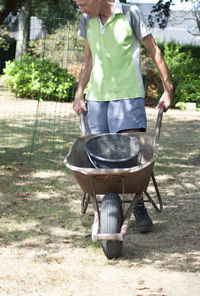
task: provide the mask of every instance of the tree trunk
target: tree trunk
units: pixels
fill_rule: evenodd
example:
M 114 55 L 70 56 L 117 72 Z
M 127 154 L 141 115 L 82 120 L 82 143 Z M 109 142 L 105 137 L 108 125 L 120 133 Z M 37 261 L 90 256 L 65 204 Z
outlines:
M 25 4 L 24 5 L 20 10 L 18 14 L 18 32 L 17 41 L 16 52 L 15 56 L 16 60 L 20 60 L 27 49 L 30 35 L 30 26 L 31 8 L 31 0 L 26 0 Z

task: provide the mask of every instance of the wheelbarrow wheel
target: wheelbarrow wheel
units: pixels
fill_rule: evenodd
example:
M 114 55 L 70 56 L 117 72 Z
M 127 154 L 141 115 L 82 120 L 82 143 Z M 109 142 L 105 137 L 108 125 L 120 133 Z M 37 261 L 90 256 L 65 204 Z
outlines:
M 121 201 L 120 196 L 114 193 L 109 193 L 104 196 L 102 202 L 100 216 L 100 232 L 103 234 L 107 234 L 118 233 L 120 232 L 123 221 L 123 214 Z M 123 243 L 122 241 L 112 240 L 105 240 L 107 241 L 102 241 L 102 248 L 105 255 L 108 259 L 116 258 L 121 256 L 122 255 Z

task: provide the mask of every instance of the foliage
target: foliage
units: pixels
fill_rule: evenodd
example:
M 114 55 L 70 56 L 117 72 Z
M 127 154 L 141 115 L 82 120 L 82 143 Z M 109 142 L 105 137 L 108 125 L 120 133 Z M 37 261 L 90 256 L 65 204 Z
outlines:
M 78 28 L 79 22 L 72 21 L 68 21 L 66 25 L 56 30 L 54 34 L 47 34 L 44 38 L 30 42 L 29 43 L 29 53 L 34 56 L 42 59 L 46 59 L 53 62 L 57 62 L 61 68 L 67 68 L 69 73 L 73 74 L 76 78 L 77 82 L 78 81 L 83 60 L 84 54 L 84 39 L 78 36 L 77 35 Z
M 149 25 L 152 27 L 157 23 L 161 29 L 165 29 L 167 27 L 167 23 L 168 19 L 170 16 L 171 10 L 170 10 L 172 5 L 174 5 L 175 1 L 176 0 L 158 0 L 158 1 L 153 7 L 151 13 L 148 17 Z M 198 0 L 179 0 L 182 2 L 192 2 L 193 4 L 193 10 L 192 8 L 193 14 L 194 17 L 193 17 L 197 24 L 197 26 L 199 29 L 200 32 L 200 14 L 199 10 L 200 6 L 200 1 Z
M 6 26 L 2 25 L 0 25 L 0 74 L 1 76 L 4 66 L 5 68 L 5 63 L 6 61 L 14 58 L 15 57 L 15 53 L 16 43 L 15 39 L 13 38 L 9 35 L 9 31 L 7 30 Z
M 185 52 L 181 52 L 181 46 L 173 44 L 169 45 L 165 43 L 164 50 L 164 56 L 169 68 L 171 74 L 172 80 L 174 87 L 174 105 L 179 101 L 186 102 L 196 102 L 199 106 L 200 104 L 200 59 L 196 59 L 192 57 L 191 51 Z
M 182 52 L 190 52 L 192 57 L 196 59 L 197 58 L 199 58 L 200 47 L 199 45 L 187 44 L 179 44 L 179 51 Z M 164 54 L 164 49 L 165 43 L 163 42 L 157 42 L 157 43 L 163 54 Z M 171 47 L 176 46 L 176 42 L 172 41 L 167 44 Z
M 177 108 L 183 111 L 186 110 L 187 107 L 185 102 L 179 102 L 175 104 L 175 108 Z M 200 110 L 200 108 L 196 107 L 196 111 L 199 112 Z
M 47 100 L 66 101 L 71 101 L 73 97 L 73 92 L 76 87 L 75 77 L 68 73 L 67 69 L 63 69 L 59 67 L 57 63 L 46 60 L 41 60 L 37 58 L 26 55 L 19 61 L 10 61 L 6 62 L 6 67 L 4 70 L 4 79 L 10 91 L 14 92 L 17 97 L 23 97 L 30 98 Z
M 45 20 L 47 21 L 48 17 L 47 12 L 48 14 L 48 6 L 50 6 L 54 5 L 55 14 L 59 11 L 60 11 L 64 10 L 66 15 L 70 16 L 72 18 L 74 17 L 77 6 L 74 0 L 32 0 L 32 7 L 33 15 L 36 16 L 40 17 L 44 17 L 44 26 L 45 24 Z M 24 4 L 25 0 L 4 0 L 0 1 L 0 24 L 2 24 L 11 12 L 13 14 L 11 15 L 16 15 L 18 11 Z M 49 24 L 51 23 L 51 19 L 48 23 Z
M 1 48 L 5 51 L 8 51 L 11 43 L 15 40 L 14 39 L 10 37 L 9 33 L 6 27 L 2 25 L 1 27 L 0 25 L 0 50 Z
M 0 3 L 0 25 L 3 24 L 3 23 L 10 13 L 13 13 L 11 14 L 16 15 L 18 10 L 23 4 L 25 0 L 2 0 Z
M 170 15 L 170 6 L 173 5 L 173 0 L 169 0 L 165 2 L 164 0 L 159 0 L 156 5 L 154 5 L 150 15 L 149 14 L 148 20 L 151 27 L 153 27 L 155 23 L 158 23 L 160 28 L 165 29 L 167 25 L 167 21 Z
M 61 26 L 66 24 L 67 20 L 72 20 L 76 19 L 77 15 L 77 9 L 76 2 L 75 2 L 68 0 L 32 0 L 32 15 L 37 17 L 42 20 L 42 23 L 45 29 L 48 33 L 52 33 Z
M 174 85 L 174 99 L 173 103 L 175 107 L 177 102 L 196 102 L 197 106 L 200 106 L 200 59 L 192 57 L 191 50 L 187 51 L 183 51 L 181 46 L 174 43 L 163 43 L 164 49 L 164 57 L 167 63 L 170 73 L 173 85 Z M 158 87 L 158 71 L 156 71 L 156 76 L 155 83 Z M 158 97 L 161 96 L 159 92 Z
M 79 22 L 74 22 L 68 21 L 65 26 L 58 29 L 52 34 L 46 34 L 43 39 L 36 40 L 29 42 L 29 52 L 33 55 L 40 57 L 44 57 L 49 60 L 56 61 L 62 66 L 66 62 L 73 62 L 78 59 L 82 60 L 82 54 L 84 46 L 84 41 L 82 37 L 77 36 Z M 66 61 L 64 60 L 66 55 Z
M 183 111 L 186 110 L 186 103 L 184 102 L 179 102 L 175 104 L 175 108 L 177 108 Z

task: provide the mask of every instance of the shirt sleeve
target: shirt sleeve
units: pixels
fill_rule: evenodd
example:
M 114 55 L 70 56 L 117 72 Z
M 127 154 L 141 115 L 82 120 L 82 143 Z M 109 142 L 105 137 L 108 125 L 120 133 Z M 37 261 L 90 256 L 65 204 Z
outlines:
M 132 26 L 132 28 L 136 36 L 139 40 L 141 40 L 148 35 L 152 33 L 151 32 L 147 25 L 144 17 L 142 13 L 137 6 L 134 7 L 133 5 L 130 10 L 130 14 Z
M 78 32 L 78 35 L 84 38 L 85 39 L 87 39 L 87 29 L 89 21 L 89 18 L 87 14 L 82 14 L 80 20 Z

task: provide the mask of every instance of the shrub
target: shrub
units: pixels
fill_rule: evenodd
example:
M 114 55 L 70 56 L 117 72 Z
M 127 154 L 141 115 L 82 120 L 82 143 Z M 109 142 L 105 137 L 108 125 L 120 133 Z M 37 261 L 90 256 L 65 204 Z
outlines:
M 184 47 L 180 45 L 173 43 L 166 43 L 164 42 L 161 47 L 163 54 L 168 66 L 174 88 L 174 95 L 173 106 L 178 106 L 177 103 L 180 102 L 196 102 L 197 106 L 200 106 L 200 58 L 195 57 L 196 46 L 192 52 L 192 46 Z M 150 72 L 148 79 L 148 83 L 147 88 L 155 90 L 154 93 L 154 97 L 158 100 L 162 94 L 161 82 L 159 76 L 158 71 L 154 69 L 154 73 Z M 147 95 L 148 98 L 148 92 Z
M 4 79 L 10 91 L 14 92 L 17 97 L 24 97 L 29 98 L 46 100 L 67 101 L 71 101 L 73 98 L 73 94 L 77 84 L 75 80 L 74 76 L 68 73 L 67 69 L 60 68 L 57 63 L 46 60 L 41 60 L 37 58 L 26 55 L 19 61 L 10 61 L 6 62 L 6 66 L 4 70 Z
M 200 103 L 200 58 L 196 59 L 192 57 L 191 50 L 187 51 L 181 51 L 181 46 L 173 44 L 169 45 L 166 42 L 164 45 L 164 57 L 168 65 L 174 87 L 174 106 L 178 102 L 196 102 L 198 106 Z
M 9 60 L 14 59 L 15 55 L 16 41 L 15 39 L 10 37 L 9 33 L 5 27 L 1 25 L 0 28 L 0 74 L 2 74 L 5 67 L 5 62 Z
M 3 49 L 4 51 L 8 51 L 11 43 L 13 43 L 14 39 L 10 37 L 9 33 L 6 28 L 5 26 L 1 25 L 0 26 L 0 49 Z

